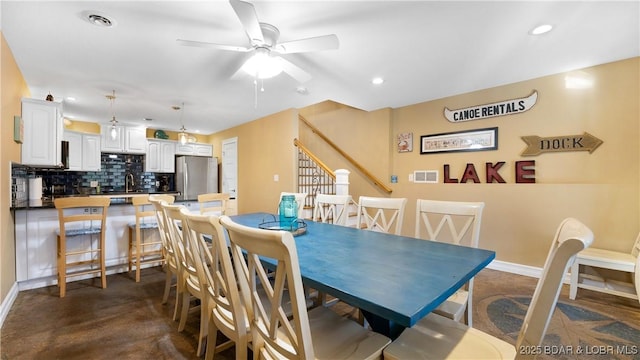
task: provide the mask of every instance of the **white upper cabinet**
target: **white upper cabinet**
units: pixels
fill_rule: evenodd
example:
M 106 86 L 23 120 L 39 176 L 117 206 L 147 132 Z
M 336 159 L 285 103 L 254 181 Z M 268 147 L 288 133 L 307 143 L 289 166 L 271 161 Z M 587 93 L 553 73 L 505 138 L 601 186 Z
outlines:
M 190 155 L 210 157 L 213 155 L 212 145 L 208 144 L 196 143 L 191 143 L 181 144 L 179 141 L 176 146 L 176 155 Z
M 82 167 L 83 171 L 101 171 L 101 136 L 99 135 L 84 134 L 82 144 Z
M 101 136 L 96 134 L 88 134 L 69 131 L 65 131 L 63 136 L 64 140 L 69 142 L 69 171 L 101 171 L 101 149 L 100 145 L 101 141 Z
M 146 128 L 137 126 L 116 126 L 116 135 L 115 140 L 111 135 L 111 125 L 101 125 L 102 138 L 101 151 L 104 152 L 120 153 L 145 154 L 147 147 Z
M 148 140 L 146 157 L 145 162 L 145 172 L 154 172 L 175 173 L 175 164 L 176 144 L 174 141 L 160 140 L 152 140 Z
M 62 104 L 54 102 L 23 98 L 22 101 L 22 119 L 24 128 L 24 132 L 21 155 L 21 163 L 25 165 L 44 166 L 60 166 L 61 162 L 61 144 L 63 133 L 62 110 Z

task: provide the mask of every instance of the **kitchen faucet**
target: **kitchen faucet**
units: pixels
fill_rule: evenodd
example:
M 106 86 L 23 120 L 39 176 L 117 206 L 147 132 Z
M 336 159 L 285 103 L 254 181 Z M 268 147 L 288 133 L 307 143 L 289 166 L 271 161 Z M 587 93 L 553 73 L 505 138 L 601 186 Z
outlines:
M 132 173 L 127 173 L 125 179 L 125 192 L 127 193 L 133 190 L 133 186 L 135 185 L 134 176 Z

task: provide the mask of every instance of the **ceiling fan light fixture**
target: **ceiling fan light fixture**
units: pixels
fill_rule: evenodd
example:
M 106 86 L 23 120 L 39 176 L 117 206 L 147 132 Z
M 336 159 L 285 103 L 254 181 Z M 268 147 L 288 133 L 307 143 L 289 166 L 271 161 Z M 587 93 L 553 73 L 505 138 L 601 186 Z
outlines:
M 255 54 L 249 59 L 245 63 L 242 67 L 242 70 L 246 73 L 258 79 L 265 79 L 272 78 L 280 74 L 283 70 L 283 66 L 279 58 L 270 56 L 268 49 L 259 47 L 255 49 Z

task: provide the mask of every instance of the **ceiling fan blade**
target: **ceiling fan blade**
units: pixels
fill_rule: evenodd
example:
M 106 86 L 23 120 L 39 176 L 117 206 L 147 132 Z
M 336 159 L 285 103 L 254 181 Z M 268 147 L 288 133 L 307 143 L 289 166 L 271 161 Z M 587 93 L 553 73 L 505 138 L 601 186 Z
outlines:
M 253 50 L 253 48 L 242 47 L 240 46 L 226 45 L 207 42 L 196 41 L 188 40 L 178 39 L 176 40 L 179 45 L 197 47 L 209 48 L 213 48 L 222 50 L 242 52 L 247 52 Z
M 334 34 L 327 35 L 303 39 L 280 43 L 272 50 L 285 54 L 318 51 L 336 49 L 339 47 L 339 42 L 338 37 Z
M 244 1 L 236 0 L 230 0 L 230 3 L 237 15 L 244 28 L 246 33 L 249 38 L 252 45 L 259 45 L 264 43 L 264 38 L 256 12 L 253 4 Z
M 311 80 L 312 76 L 307 72 L 296 65 L 285 59 L 281 57 L 278 57 L 283 67 L 283 71 L 290 75 L 293 78 L 300 83 L 304 83 Z

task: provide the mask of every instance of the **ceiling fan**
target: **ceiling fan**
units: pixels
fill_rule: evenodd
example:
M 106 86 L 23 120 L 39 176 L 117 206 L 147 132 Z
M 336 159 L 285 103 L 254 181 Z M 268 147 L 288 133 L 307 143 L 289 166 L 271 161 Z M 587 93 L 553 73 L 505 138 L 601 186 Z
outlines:
M 230 0 L 231 5 L 243 26 L 250 41 L 250 46 L 236 46 L 189 40 L 177 39 L 178 43 L 185 46 L 208 47 L 223 50 L 242 52 L 254 52 L 253 56 L 247 60 L 240 69 L 258 79 L 263 79 L 273 77 L 283 71 L 299 82 L 304 83 L 312 78 L 309 73 L 287 60 L 273 54 L 287 54 L 309 52 L 335 49 L 339 48 L 339 40 L 335 34 L 314 37 L 278 43 L 280 33 L 277 27 L 271 24 L 259 22 L 254 5 L 248 2 L 237 0 Z

